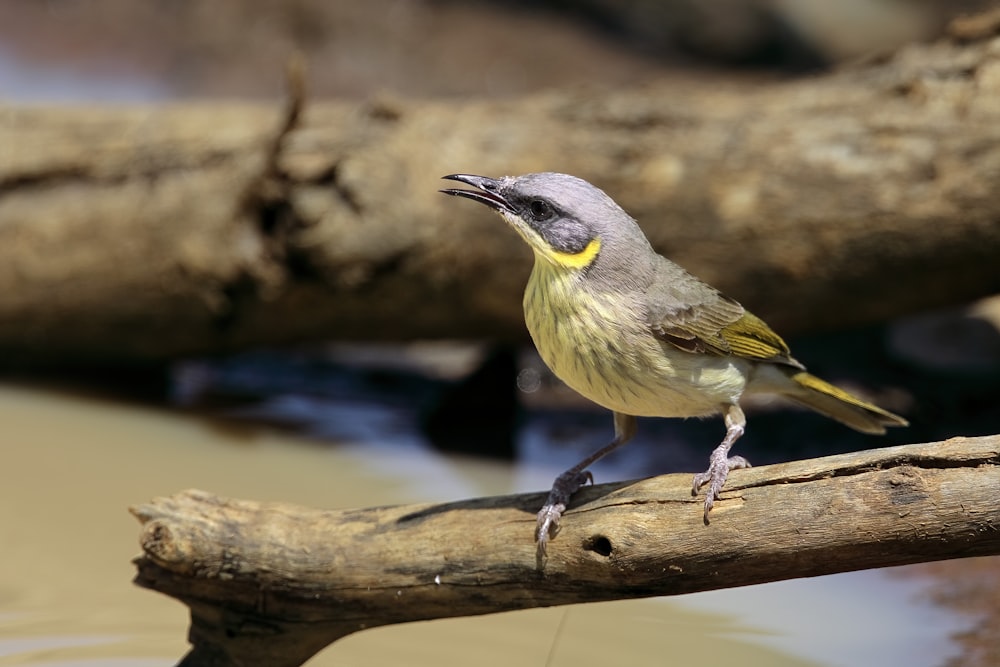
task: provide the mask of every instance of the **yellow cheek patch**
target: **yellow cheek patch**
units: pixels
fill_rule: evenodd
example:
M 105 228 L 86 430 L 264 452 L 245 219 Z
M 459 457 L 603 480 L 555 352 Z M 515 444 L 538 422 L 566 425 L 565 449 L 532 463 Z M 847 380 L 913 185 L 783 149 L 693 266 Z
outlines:
M 537 231 L 533 229 L 517 216 L 506 212 L 500 212 L 501 217 L 512 227 L 513 227 L 535 252 L 537 256 L 544 259 L 557 266 L 569 269 L 580 269 L 585 268 L 591 264 L 600 252 L 601 244 L 599 238 L 592 238 L 584 249 L 577 253 L 564 252 L 556 250 L 549 245 Z
M 569 268 L 581 269 L 589 266 L 600 252 L 601 244 L 599 238 L 593 238 L 583 250 L 577 253 L 560 252 L 549 248 L 546 249 L 546 254 L 552 261 L 558 265 Z

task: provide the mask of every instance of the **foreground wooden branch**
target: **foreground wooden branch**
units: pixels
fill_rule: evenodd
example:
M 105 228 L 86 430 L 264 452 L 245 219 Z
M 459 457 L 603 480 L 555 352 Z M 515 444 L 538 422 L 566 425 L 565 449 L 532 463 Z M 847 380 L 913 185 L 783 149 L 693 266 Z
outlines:
M 1000 197 L 1000 68 L 994 31 L 905 48 L 888 58 L 806 81 L 743 84 L 711 78 L 669 80 L 631 91 L 572 90 L 503 101 L 378 100 L 370 103 L 310 102 L 295 115 L 260 106 L 186 105 L 139 108 L 0 108 L 0 361 L 39 364 L 148 360 L 301 340 L 487 336 L 524 338 L 520 295 L 532 259 L 521 241 L 490 213 L 438 195 L 439 176 L 460 171 L 496 175 L 544 170 L 571 172 L 595 181 L 639 219 L 657 248 L 747 305 L 784 334 L 865 323 L 1000 292 Z
M 592 601 L 678 594 L 861 569 L 1000 553 L 1000 435 L 881 449 L 734 472 L 708 527 L 701 523 L 701 502 L 690 495 L 690 476 L 680 474 L 586 488 L 577 495 L 545 562 L 538 564 L 531 532 L 543 494 L 528 494 L 445 503 L 346 510 L 325 510 L 220 498 L 204 492 L 187 491 L 131 509 L 143 525 L 136 583 L 179 599 L 191 608 L 191 650 L 182 665 L 300 665 L 324 646 L 354 631 L 386 624 Z

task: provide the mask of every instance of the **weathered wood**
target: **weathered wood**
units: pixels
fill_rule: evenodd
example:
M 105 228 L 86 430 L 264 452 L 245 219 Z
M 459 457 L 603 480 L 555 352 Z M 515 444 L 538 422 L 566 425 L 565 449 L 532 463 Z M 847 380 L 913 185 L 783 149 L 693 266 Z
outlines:
M 183 665 L 299 665 L 328 643 L 357 630 L 395 623 L 592 601 L 678 594 L 885 566 L 1000 553 L 1000 435 L 880 449 L 733 472 L 708 526 L 701 523 L 702 503 L 690 494 L 690 476 L 679 474 L 585 488 L 577 494 L 544 563 L 538 563 L 533 539 L 534 515 L 545 495 L 528 494 L 446 503 L 345 510 L 317 510 L 285 504 L 226 499 L 191 490 L 132 509 L 143 525 L 136 583 L 176 598 L 192 607 L 191 650 Z
M 427 101 L 382 99 L 363 105 L 333 102 L 308 104 L 299 122 L 283 128 L 282 111 L 259 106 L 183 105 L 141 108 L 31 108 L 0 106 L 0 359 L 28 363 L 146 360 L 308 339 L 400 339 L 422 337 L 524 337 L 519 297 L 532 259 L 521 241 L 485 210 L 437 195 L 441 175 L 462 171 L 495 175 L 551 169 L 575 173 L 602 186 L 638 219 L 659 249 L 755 310 L 783 334 L 863 323 L 1000 292 L 1000 57 L 1000 39 L 982 30 L 978 37 L 908 47 L 885 59 L 809 80 L 749 85 L 710 79 L 662 82 L 629 91 L 568 90 L 508 101 Z

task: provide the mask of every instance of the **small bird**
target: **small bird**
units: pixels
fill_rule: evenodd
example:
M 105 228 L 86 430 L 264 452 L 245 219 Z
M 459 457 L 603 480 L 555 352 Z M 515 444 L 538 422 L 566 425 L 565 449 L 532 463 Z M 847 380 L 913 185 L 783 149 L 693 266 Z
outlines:
M 738 303 L 654 251 L 636 221 L 599 188 L 575 176 L 550 172 L 495 178 L 457 173 L 442 178 L 473 186 L 476 190 L 446 189 L 441 193 L 473 199 L 494 209 L 527 243 L 534 252 L 534 265 L 522 300 L 527 327 L 541 357 L 555 375 L 580 394 L 613 412 L 614 440 L 556 478 L 546 502 L 537 515 L 536 538 L 540 558 L 545 555 L 548 540 L 558 532 L 560 519 L 572 494 L 593 477 L 586 467 L 626 443 L 636 432 L 636 417 L 703 417 L 722 414 L 727 435 L 710 455 L 708 469 L 693 478 L 693 496 L 707 483 L 703 517 L 705 524 L 730 470 L 750 466 L 745 457 L 728 455 L 733 445 L 744 433 L 747 421 L 739 403 L 744 395 L 760 393 L 779 394 L 863 433 L 884 434 L 886 426 L 906 426 L 908 421 L 811 375 L 791 355 L 787 344 L 765 323 Z

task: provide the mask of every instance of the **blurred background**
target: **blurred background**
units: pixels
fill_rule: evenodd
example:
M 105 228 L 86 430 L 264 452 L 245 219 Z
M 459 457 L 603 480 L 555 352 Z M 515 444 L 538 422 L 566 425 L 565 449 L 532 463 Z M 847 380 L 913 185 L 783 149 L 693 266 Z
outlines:
M 385 90 L 407 96 L 510 95 L 585 83 L 612 86 L 639 84 L 666 75 L 775 76 L 817 72 L 843 61 L 887 52 L 904 43 L 936 37 L 953 16 L 992 4 L 984 0 L 846 0 L 834 4 L 817 0 L 720 0 L 709 4 L 690 0 L 584 0 L 580 2 L 497 0 L 376 0 L 362 4 L 308 0 L 220 0 L 216 2 L 129 2 L 125 0 L 57 0 L 34 2 L 13 0 L 0 7 L 0 87 L 6 100 L 127 101 L 217 97 L 277 99 L 283 94 L 283 68 L 289 53 L 300 50 L 311 64 L 309 88 L 316 97 L 363 98 Z
M 553 477 L 611 437 L 611 416 L 576 396 L 548 373 L 524 337 L 523 341 L 425 340 L 394 343 L 304 341 L 296 345 L 141 365 L 30 369 L 0 363 L 0 665 L 170 665 L 183 653 L 187 619 L 179 605 L 130 586 L 137 528 L 126 507 L 192 486 L 227 495 L 339 508 L 547 489 Z M 136 2 L 125 0 L 11 0 L 0 4 L 0 110 L 35 106 L 168 105 L 238 100 L 280 107 L 285 97 L 285 66 L 295 53 L 305 58 L 309 98 L 366 101 L 384 95 L 427 99 L 498 98 L 583 85 L 613 91 L 664 80 L 771 82 L 820 75 L 842 64 L 878 57 L 908 42 L 934 40 L 956 14 L 993 5 L 987 2 L 930 0 L 718 0 L 537 2 L 448 0 Z M 667 599 L 544 610 L 379 629 L 343 640 L 309 664 L 505 664 L 586 665 L 613 660 L 639 665 L 692 660 L 768 665 L 991 665 L 1000 663 L 1000 569 L 995 558 L 819 578 Z M 871 439 L 820 417 L 764 402 L 754 405 L 738 451 L 757 465 L 889 445 L 1000 432 L 1000 296 L 861 329 L 817 332 L 788 342 L 812 371 L 906 415 L 914 426 Z M 593 469 L 598 482 L 698 469 L 725 431 L 719 422 L 643 420 L 637 440 Z

